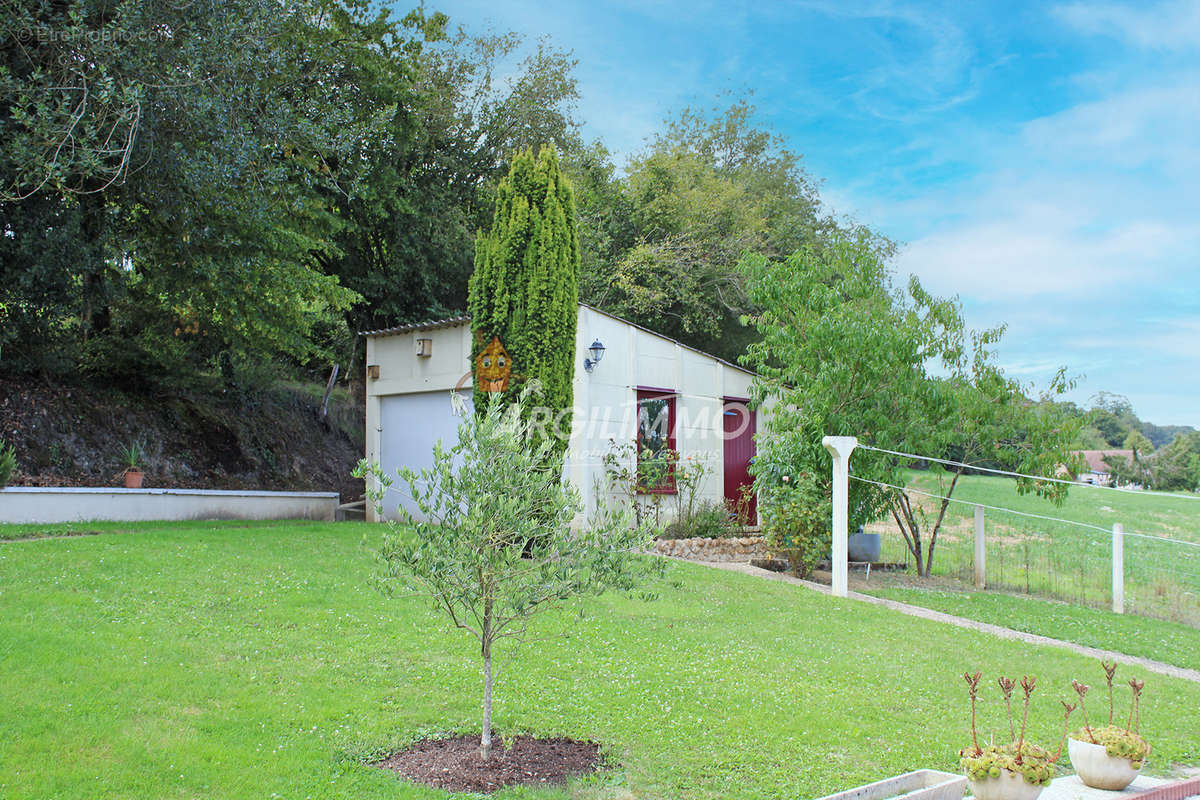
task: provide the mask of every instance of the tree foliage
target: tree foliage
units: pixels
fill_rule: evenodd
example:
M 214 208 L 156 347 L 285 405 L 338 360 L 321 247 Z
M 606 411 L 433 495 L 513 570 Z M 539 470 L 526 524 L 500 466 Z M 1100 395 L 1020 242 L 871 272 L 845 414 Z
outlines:
M 1200 491 L 1200 432 L 1192 431 L 1179 434 L 1171 443 L 1157 452 L 1149 469 L 1150 481 L 1153 488 L 1169 491 Z
M 1071 451 L 1082 421 L 1066 413 L 1053 400 L 1075 386 L 1061 368 L 1041 392 L 1005 375 L 995 361 L 993 348 L 1003 336 L 1003 327 L 972 333 L 970 347 L 952 346 L 943 362 L 950 375 L 935 378 L 923 416 L 924 430 L 914 430 L 907 452 L 925 454 L 955 462 L 944 466 L 932 461 L 929 468 L 938 475 L 938 493 L 942 499 L 936 502 L 931 513 L 911 492 L 892 491 L 889 496 L 889 510 L 917 564 L 919 575 L 930 575 L 937 538 L 959 478 L 974 466 L 1052 478 L 1079 468 L 1079 460 Z M 1033 493 L 1059 505 L 1066 499 L 1068 484 L 1017 477 L 1016 489 L 1019 494 Z
M 562 174 L 554 148 L 544 146 L 536 156 L 530 148 L 513 157 L 510 173 L 497 188 L 494 220 L 488 234 L 479 238 L 474 272 L 471 277 L 468 309 L 475 338 L 472 359 L 494 338 L 498 338 L 511 359 L 513 372 L 519 377 L 511 383 L 506 396 L 515 397 L 524 381 L 535 380 L 542 386 L 544 407 L 551 412 L 568 412 L 572 405 L 578 299 L 577 281 L 579 249 L 572 188 Z M 565 451 L 565 442 L 556 436 L 555 451 L 560 454 Z M 570 419 L 555 420 L 556 427 L 568 430 Z
M 815 475 L 828 495 L 829 458 L 820 442 L 825 435 L 856 435 L 863 441 L 889 445 L 907 444 L 934 388 L 923 370 L 926 363 L 943 357 L 946 330 L 958 324 L 957 310 L 949 303 L 933 301 L 913 283 L 907 296 L 894 290 L 886 266 L 867 237 L 837 236 L 825 250 L 808 245 L 782 262 L 751 254 L 741 261 L 751 300 L 762 310 L 750 318 L 762 340 L 752 345 L 743 360 L 758 372 L 751 393 L 755 403 L 774 402 L 757 442 L 758 454 L 752 469 L 761 493 L 783 485 L 785 475 Z M 866 480 L 897 484 L 901 475 L 897 462 L 881 454 L 864 451 L 854 457 L 854 472 L 861 480 L 850 485 L 850 526 L 856 527 L 877 517 L 886 506 L 887 493 Z
M 465 414 L 454 447 L 435 446 L 433 467 L 418 472 L 404 467 L 400 473 L 421 515 L 390 525 L 379 553 L 381 586 L 387 591 L 410 585 L 423 593 L 460 629 L 467 631 L 479 641 L 484 677 L 481 757 L 491 756 L 493 667 L 496 643 L 522 637 L 531 618 L 575 596 L 599 594 L 611 588 L 631 592 L 662 567 L 659 560 L 637 555 L 652 541 L 650 526 L 633 526 L 626 509 L 598 507 L 587 526 L 571 527 L 582 507 L 578 493 L 549 462 L 553 442 L 534 435 L 523 409 L 532 396 L 528 386 L 510 405 L 494 394 L 482 403 L 482 415 Z M 371 473 L 378 488 L 371 497 L 378 504 L 391 480 L 363 461 L 358 474 Z M 531 553 L 523 545 L 530 540 L 540 543 Z
M 745 276 L 735 268 L 741 255 L 749 250 L 776 261 L 805 246 L 820 250 L 842 226 L 822 211 L 815 182 L 802 171 L 799 156 L 785 147 L 782 140 L 754 122 L 754 107 L 744 98 L 710 113 L 687 108 L 640 153 L 630 159 L 624 179 L 613 179 L 611 171 L 596 167 L 597 152 L 581 161 L 581 212 L 600 227 L 600 233 L 585 241 L 583 297 L 588 302 L 719 356 L 735 359 L 756 334 L 742 325 L 740 317 L 756 308 L 746 293 Z M 891 244 L 875 236 L 872 244 L 888 253 Z
M 957 301 L 932 297 L 913 277 L 904 292 L 895 289 L 885 263 L 869 237 L 836 235 L 825 248 L 805 247 L 781 263 L 757 254 L 744 258 L 740 265 L 748 280 L 749 298 L 763 310 L 750 318 L 762 339 L 751 346 L 744 360 L 758 371 L 752 391 L 755 402 L 773 401 L 753 469 L 766 506 L 774 494 L 787 495 L 784 477 L 813 475 L 826 498 L 830 491 L 830 461 L 820 442 L 826 435 L 854 435 L 865 445 L 981 465 L 990 464 L 1051 476 L 1068 458 L 1077 427 L 1050 403 L 1030 401 L 1027 388 L 1006 377 L 994 363 L 990 348 L 1000 337 L 1002 330 L 979 332 L 968 343 Z M 948 501 L 943 501 L 931 526 L 927 526 L 920 504 L 900 489 L 908 459 L 863 448 L 854 454 L 849 507 L 851 528 L 890 513 L 899 524 L 923 576 L 931 569 L 936 539 Z M 1022 481 L 1017 488 L 1059 500 L 1066 492 L 1062 484 Z M 965 467 L 955 466 L 942 495 L 949 497 Z M 1069 383 L 1061 372 L 1049 389 L 1050 396 L 1065 390 Z
M 343 167 L 349 173 L 361 171 L 356 192 L 335 204 L 343 226 L 335 236 L 333 249 L 317 254 L 322 269 L 362 296 L 347 316 L 350 327 L 360 331 L 462 311 L 473 264 L 475 232 L 490 225 L 497 182 L 508 172 L 510 154 L 547 142 L 565 150 L 573 147 L 577 136 L 570 109 L 576 93 L 572 59 L 543 41 L 520 63 L 511 63 L 522 42 L 516 34 L 469 35 L 462 31 L 450 32 L 447 17 L 412 12 L 403 23 L 424 35 L 406 50 L 384 56 L 372 50 L 364 54 L 364 65 L 341 79 L 358 84 L 374 106 L 391 108 L 384 135 L 364 144 L 362 158 Z
M 336 81 L 344 43 L 328 35 L 326 20 L 333 6 L 319 0 L 303 0 L 283 5 L 265 0 L 239 0 L 235 3 L 73 2 L 29 6 L 20 43 L 5 38 L 0 76 L 0 119 L 6 132 L 0 158 L 11 181 L 3 191 L 8 236 L 16 242 L 35 242 L 49 235 L 48 222 L 59 217 L 74 225 L 82 260 L 31 265 L 26 244 L 9 250 L 11 269 L 46 276 L 18 301 L 37 318 L 69 318 L 82 366 L 93 360 L 108 378 L 119 377 L 107 354 L 140 350 L 151 362 L 130 365 L 133 373 L 157 373 L 153 359 L 163 348 L 145 346 L 190 330 L 201 352 L 229 360 L 285 354 L 302 359 L 314 351 L 313 325 L 347 307 L 355 295 L 312 267 L 311 252 L 326 248 L 337 221 L 320 194 L 332 181 L 329 163 L 349 157 L 358 142 L 371 139 L 376 120 L 349 101 L 355 90 Z M 74 297 L 38 289 L 76 286 Z
M 361 0 L 242 0 L 196 3 L 72 0 L 13 4 L 0 37 L 0 216 L 5 236 L 0 238 L 0 339 L 6 371 L 90 372 L 107 380 L 184 376 L 282 357 L 300 365 L 347 357 L 352 341 L 347 330 L 390 324 L 465 306 L 475 232 L 490 216 L 495 187 L 512 149 L 546 141 L 570 147 L 577 136 L 570 114 L 575 88 L 571 58 L 544 42 L 516 68 L 509 63 L 521 40 L 511 33 L 473 37 L 448 31 L 447 17 L 418 10 L 400 19 Z

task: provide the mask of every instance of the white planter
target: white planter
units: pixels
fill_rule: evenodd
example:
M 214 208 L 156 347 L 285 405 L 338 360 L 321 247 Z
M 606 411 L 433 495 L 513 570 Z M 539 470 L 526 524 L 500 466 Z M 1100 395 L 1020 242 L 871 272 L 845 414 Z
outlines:
M 1039 784 L 1032 784 L 1025 780 L 1022 774 L 1002 770 L 1000 776 L 996 778 L 990 778 L 980 781 L 969 781 L 969 785 L 975 800 L 1035 800 L 1041 792 L 1044 787 Z
M 962 800 L 966 785 L 965 775 L 925 769 L 911 772 L 882 780 L 822 798 L 821 800 L 888 800 L 894 798 L 903 798 L 903 800 Z
M 1124 790 L 1140 773 L 1140 769 L 1134 769 L 1129 759 L 1110 756 L 1103 745 L 1094 744 L 1068 738 L 1068 751 L 1071 763 L 1083 783 L 1090 787 L 1112 791 Z

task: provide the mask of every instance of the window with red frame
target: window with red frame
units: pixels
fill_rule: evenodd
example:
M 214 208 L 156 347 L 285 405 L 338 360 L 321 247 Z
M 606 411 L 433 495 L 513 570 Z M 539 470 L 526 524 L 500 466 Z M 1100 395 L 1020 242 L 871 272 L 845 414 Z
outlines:
M 676 491 L 674 480 L 674 457 L 676 453 L 676 393 L 669 390 L 639 387 L 637 391 L 637 437 L 636 442 L 639 480 L 638 491 L 642 493 L 672 493 Z

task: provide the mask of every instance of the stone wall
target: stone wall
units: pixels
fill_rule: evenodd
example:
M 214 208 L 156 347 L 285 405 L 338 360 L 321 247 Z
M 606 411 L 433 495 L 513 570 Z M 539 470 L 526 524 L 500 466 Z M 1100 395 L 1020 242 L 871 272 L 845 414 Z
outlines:
M 719 562 L 747 562 L 752 558 L 764 558 L 769 556 L 769 552 L 762 536 L 715 538 L 661 539 L 656 541 L 652 550 L 656 554 L 697 560 Z

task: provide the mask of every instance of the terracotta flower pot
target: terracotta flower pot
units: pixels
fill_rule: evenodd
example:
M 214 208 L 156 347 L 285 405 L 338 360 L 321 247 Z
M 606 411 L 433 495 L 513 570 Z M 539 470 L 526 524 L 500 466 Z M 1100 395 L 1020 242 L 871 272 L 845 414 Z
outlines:
M 143 471 L 135 469 L 129 469 L 124 474 L 125 488 L 134 489 L 138 489 L 142 487 L 145 473 Z
M 1112 791 L 1122 791 L 1140 774 L 1140 769 L 1134 769 L 1129 759 L 1120 757 L 1110 756 L 1104 746 L 1068 738 L 1068 751 L 1071 763 L 1083 783 L 1089 787 Z
M 1029 783 L 1022 774 L 1003 770 L 999 777 L 986 779 L 981 781 L 970 780 L 969 785 L 971 793 L 976 800 L 1035 800 L 1042 791 L 1043 786 Z

